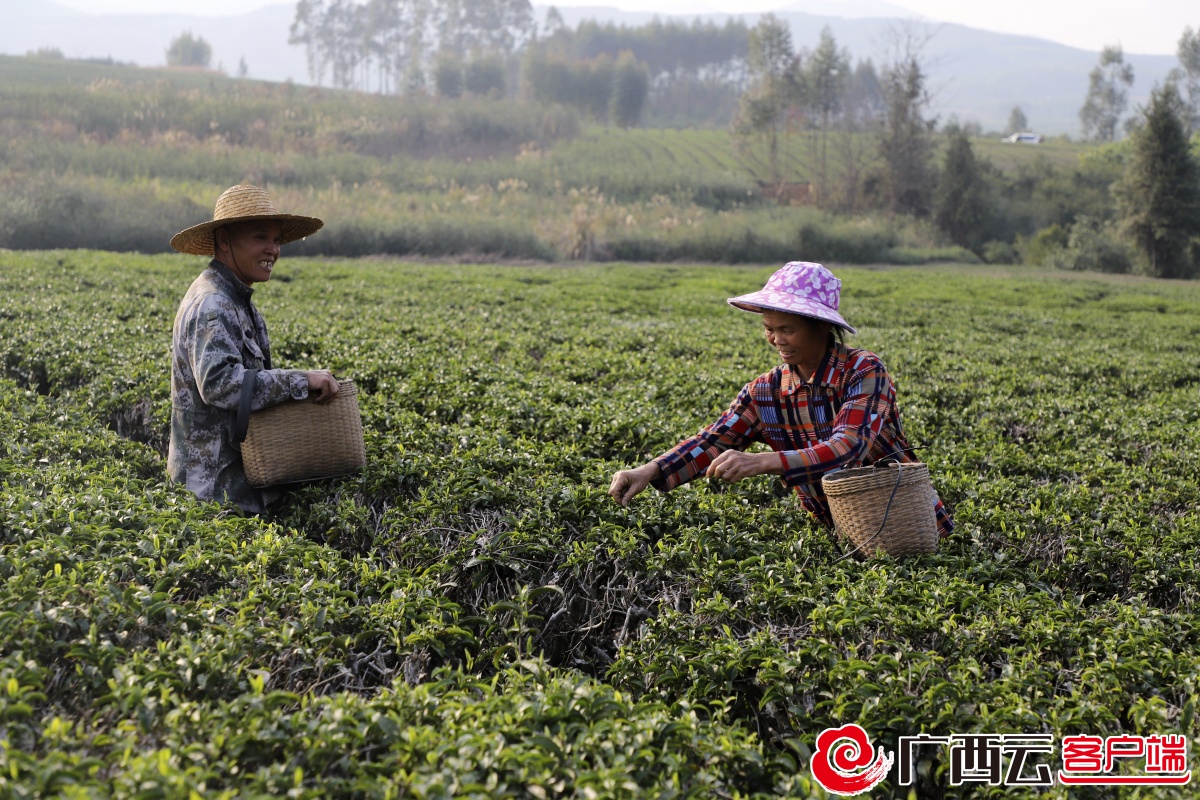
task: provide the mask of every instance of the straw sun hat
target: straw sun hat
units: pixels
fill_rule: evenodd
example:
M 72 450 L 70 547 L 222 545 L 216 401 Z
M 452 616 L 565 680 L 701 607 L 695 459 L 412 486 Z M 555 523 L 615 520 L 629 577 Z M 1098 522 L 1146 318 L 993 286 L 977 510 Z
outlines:
M 857 332 L 839 313 L 841 281 L 821 264 L 806 262 L 790 262 L 772 275 L 763 290 L 727 299 L 729 304 L 742 310 L 758 313 L 769 310 L 786 312 L 829 322 L 842 328 L 851 333 Z
M 277 220 L 282 226 L 280 244 L 296 241 L 314 233 L 324 225 L 319 218 L 279 213 L 264 189 L 249 185 L 236 185 L 221 194 L 216 203 L 213 220 L 186 229 L 176 234 L 171 240 L 171 246 L 178 251 L 199 256 L 213 256 L 215 252 L 214 231 L 223 226 L 238 222 L 253 220 Z

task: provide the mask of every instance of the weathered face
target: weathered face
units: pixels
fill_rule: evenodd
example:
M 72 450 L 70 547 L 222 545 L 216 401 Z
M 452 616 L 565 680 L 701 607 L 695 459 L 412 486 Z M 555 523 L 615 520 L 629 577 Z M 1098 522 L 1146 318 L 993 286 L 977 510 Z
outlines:
M 824 323 L 799 315 L 776 311 L 764 311 L 761 316 L 765 335 L 769 344 L 775 348 L 784 362 L 793 365 L 799 364 L 803 358 L 811 358 L 812 354 L 819 349 L 823 354 L 828 338 L 828 328 Z
M 227 226 L 216 232 L 217 255 L 246 284 L 269 281 L 274 265 L 280 254 L 281 223 L 274 220 L 240 222 Z

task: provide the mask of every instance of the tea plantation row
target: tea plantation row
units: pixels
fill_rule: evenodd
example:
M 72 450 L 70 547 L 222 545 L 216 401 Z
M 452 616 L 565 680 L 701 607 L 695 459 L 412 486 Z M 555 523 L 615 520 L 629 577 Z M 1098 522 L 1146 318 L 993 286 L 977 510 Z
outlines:
M 724 298 L 762 284 L 768 269 L 612 266 L 559 268 L 292 260 L 256 293 L 282 366 L 327 367 L 358 382 L 370 464 L 361 475 L 291 490 L 266 519 L 245 519 L 163 483 L 171 318 L 199 260 L 68 251 L 0 254 L 0 796 L 136 797 L 817 796 L 807 758 L 821 729 L 856 721 L 884 748 L 913 733 L 1200 733 L 1194 710 L 1200 663 L 1196 580 L 1200 467 L 1200 287 L 946 270 L 839 270 L 856 343 L 879 352 L 896 375 L 906 425 L 960 526 L 937 554 L 900 562 L 839 560 L 845 549 L 772 480 L 692 486 L 618 507 L 605 494 L 610 473 L 659 452 L 717 415 L 747 379 L 774 365 L 755 318 L 724 306 Z M 930 749 L 919 763 L 918 796 L 1001 796 L 1007 789 L 949 785 L 946 754 Z M 1117 797 L 1116 791 L 1053 788 L 1047 796 Z M 892 778 L 870 796 L 909 796 Z

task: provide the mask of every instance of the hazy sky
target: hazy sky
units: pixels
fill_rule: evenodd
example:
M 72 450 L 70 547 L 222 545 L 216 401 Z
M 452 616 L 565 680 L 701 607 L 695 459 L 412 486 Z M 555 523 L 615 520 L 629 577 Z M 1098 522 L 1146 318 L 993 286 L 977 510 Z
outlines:
M 1091 50 L 1098 50 L 1105 44 L 1120 43 L 1127 52 L 1173 54 L 1183 27 L 1200 28 L 1200 3 L 1195 0 L 1094 0 L 1088 4 L 1073 0 L 891 0 L 895 3 L 932 20 L 958 23 L 989 30 L 1032 35 Z M 62 5 L 97 13 L 132 12 L 172 12 L 211 15 L 235 14 L 275 3 L 270 0 L 55 0 Z M 709 12 L 752 12 L 778 9 L 792 4 L 792 0 L 610 0 L 554 0 L 558 6 L 613 6 L 627 10 L 660 12 L 666 14 L 691 14 Z M 0 0 L 1 7 L 22 0 Z M 548 5 L 552 3 L 536 0 L 535 5 Z

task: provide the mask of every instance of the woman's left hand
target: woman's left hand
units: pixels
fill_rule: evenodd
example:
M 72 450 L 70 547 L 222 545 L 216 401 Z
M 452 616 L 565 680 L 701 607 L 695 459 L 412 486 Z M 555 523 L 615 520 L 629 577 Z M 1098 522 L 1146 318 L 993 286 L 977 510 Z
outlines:
M 337 396 L 339 389 L 339 383 L 328 370 L 317 370 L 306 372 L 309 385 L 309 397 L 318 403 L 323 404 L 331 402 Z
M 717 478 L 732 483 L 772 471 L 772 466 L 778 466 L 780 462 L 778 454 L 774 453 L 746 453 L 735 450 L 727 450 L 715 458 L 706 471 L 706 477 Z

